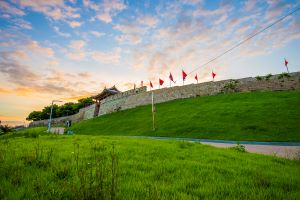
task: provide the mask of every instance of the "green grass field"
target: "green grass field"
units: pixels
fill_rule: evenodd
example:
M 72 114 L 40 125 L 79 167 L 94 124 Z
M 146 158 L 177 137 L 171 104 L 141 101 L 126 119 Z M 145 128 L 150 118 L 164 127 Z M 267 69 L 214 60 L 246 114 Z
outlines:
M 49 135 L 39 136 L 33 133 L 42 133 L 40 129 L 31 129 L 31 134 L 17 137 L 0 137 L 0 199 L 146 199 L 263 199 L 297 199 L 300 195 L 300 160 L 292 160 L 243 152 L 232 149 L 221 149 L 197 143 L 178 141 L 147 139 L 140 139 L 112 136 L 61 136 Z M 178 104 L 186 101 L 179 101 Z M 159 108 L 163 109 L 163 104 Z
M 132 109 L 110 114 L 75 124 L 72 128 L 75 134 L 96 135 L 108 135 L 155 136 L 184 137 L 210 139 L 261 141 L 300 141 L 300 91 L 282 91 L 278 92 L 261 92 L 243 93 L 221 94 L 213 96 L 207 96 L 156 104 L 156 122 L 157 130 L 152 132 L 152 120 L 151 105 L 139 107 Z

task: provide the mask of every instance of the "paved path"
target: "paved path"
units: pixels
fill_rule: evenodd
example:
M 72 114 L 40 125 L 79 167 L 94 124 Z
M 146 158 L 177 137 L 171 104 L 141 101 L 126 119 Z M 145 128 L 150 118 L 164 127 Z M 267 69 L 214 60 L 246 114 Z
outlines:
M 245 141 L 239 141 L 240 144 L 244 145 L 247 151 L 250 152 L 277 156 L 281 157 L 290 158 L 288 159 L 300 158 L 300 142 L 265 142 Z M 183 138 L 161 137 L 154 137 L 140 136 L 144 138 L 165 139 L 182 140 L 194 142 L 198 142 L 209 145 L 217 147 L 227 148 L 229 147 L 236 146 L 238 141 L 218 140 L 199 139 L 193 138 Z
M 299 158 L 300 156 L 300 146 L 290 146 L 270 145 L 263 145 L 247 144 L 243 144 L 248 152 L 258 153 L 262 154 L 273 155 L 281 157 L 284 157 L 292 159 L 295 158 Z M 217 147 L 221 147 L 226 148 L 231 147 L 236 145 L 234 144 L 223 143 L 207 142 L 202 142 L 200 143 L 211 145 Z

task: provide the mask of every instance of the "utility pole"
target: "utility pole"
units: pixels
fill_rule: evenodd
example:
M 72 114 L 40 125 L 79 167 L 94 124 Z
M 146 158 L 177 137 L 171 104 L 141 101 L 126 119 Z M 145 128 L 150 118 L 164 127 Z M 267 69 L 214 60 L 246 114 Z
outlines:
M 53 107 L 54 102 L 63 102 L 60 100 L 52 100 L 51 108 L 49 120 L 48 125 L 48 131 L 46 132 L 50 132 L 52 119 Z
M 154 100 L 154 94 L 152 90 L 152 113 L 153 127 L 153 131 L 155 131 L 155 113 Z

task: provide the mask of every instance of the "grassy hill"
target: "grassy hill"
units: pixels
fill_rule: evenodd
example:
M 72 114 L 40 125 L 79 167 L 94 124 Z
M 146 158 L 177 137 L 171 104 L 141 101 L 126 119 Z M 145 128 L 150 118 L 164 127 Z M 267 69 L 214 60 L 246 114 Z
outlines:
M 111 136 L 107 137 L 101 136 L 59 136 L 51 135 L 31 138 L 29 133 L 26 138 L 22 137 L 8 138 L 0 137 L 0 199 L 147 199 L 263 199 L 298 199 L 300 194 L 300 175 L 299 160 L 291 160 L 243 152 L 236 149 L 222 149 L 196 143 L 170 140 L 141 139 Z
M 174 101 L 158 104 L 156 106 L 156 130 L 152 132 L 152 120 L 151 105 L 138 107 L 133 109 L 118 112 L 95 118 L 75 124 L 72 128 L 75 134 L 98 135 L 112 135 L 157 136 L 182 137 L 210 139 L 240 140 L 259 141 L 300 141 L 300 91 L 282 91 L 280 92 L 263 92 L 241 93 L 222 94 Z

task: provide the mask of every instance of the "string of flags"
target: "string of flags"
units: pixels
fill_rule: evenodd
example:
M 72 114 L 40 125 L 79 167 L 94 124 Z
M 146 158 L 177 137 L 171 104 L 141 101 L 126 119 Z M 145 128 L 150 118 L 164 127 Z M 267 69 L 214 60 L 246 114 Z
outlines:
M 184 81 L 185 81 L 188 75 L 182 68 L 182 78 L 183 84 L 184 86 Z M 171 82 L 176 83 L 176 80 L 175 82 L 172 74 L 170 71 L 169 77 L 170 83 L 170 88 L 171 86 Z M 288 64 L 289 63 L 287 59 L 285 57 L 284 62 L 284 64 L 286 68 L 288 73 L 289 73 Z M 166 82 L 163 79 L 159 78 L 159 88 Z M 212 76 L 212 80 L 213 82 L 216 76 L 217 76 L 216 71 L 215 73 L 212 69 L 211 76 Z M 197 72 L 194 78 L 197 82 L 198 84 L 198 77 Z M 154 88 L 153 87 L 153 84 L 150 80 L 150 89 Z

